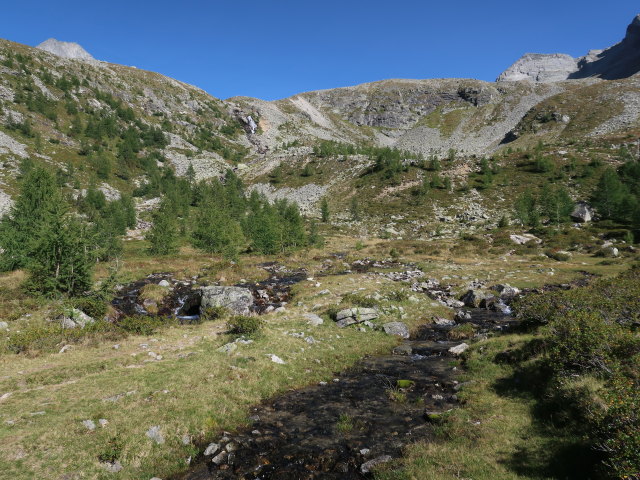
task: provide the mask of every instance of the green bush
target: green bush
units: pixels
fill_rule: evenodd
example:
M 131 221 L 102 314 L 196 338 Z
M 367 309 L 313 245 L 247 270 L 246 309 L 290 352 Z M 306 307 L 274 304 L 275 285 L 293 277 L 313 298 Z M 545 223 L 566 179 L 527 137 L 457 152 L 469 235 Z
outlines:
M 600 416 L 595 432 L 595 435 L 600 447 L 607 454 L 606 467 L 617 478 L 631 479 L 640 477 L 640 383 L 637 378 L 633 379 L 620 374 L 614 376 L 608 384 L 603 394 L 606 405 L 604 412 Z
M 549 250 L 545 252 L 545 253 L 548 257 L 554 260 L 563 262 L 571 259 L 571 255 L 567 252 L 554 250 Z
M 122 319 L 117 324 L 119 328 L 128 333 L 140 335 L 152 335 L 162 324 L 167 324 L 171 321 L 169 319 L 152 316 L 136 315 L 134 316 L 129 316 Z
M 85 296 L 73 298 L 70 302 L 73 307 L 82 311 L 89 316 L 97 320 L 102 318 L 106 315 L 108 308 L 108 303 L 103 300 L 103 299 L 96 296 Z
M 257 334 L 261 329 L 263 325 L 262 321 L 259 317 L 255 316 L 233 316 L 228 322 L 229 329 L 230 333 L 251 336 Z

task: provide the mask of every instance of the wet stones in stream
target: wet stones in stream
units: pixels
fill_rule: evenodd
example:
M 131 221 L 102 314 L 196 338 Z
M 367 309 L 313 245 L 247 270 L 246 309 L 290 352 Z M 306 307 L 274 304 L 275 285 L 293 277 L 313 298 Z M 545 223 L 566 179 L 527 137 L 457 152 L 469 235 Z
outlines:
M 405 341 L 395 350 L 395 354 L 367 357 L 353 368 L 339 375 L 332 381 L 289 392 L 252 409 L 250 427 L 217 440 L 207 456 L 201 455 L 190 472 L 177 477 L 184 480 L 227 479 L 276 479 L 280 480 L 333 479 L 343 480 L 368 478 L 368 469 L 375 459 L 400 458 L 404 446 L 417 441 L 432 439 L 435 422 L 441 421 L 442 414 L 455 407 L 457 402 L 454 357 L 448 350 L 462 343 L 447 341 L 447 330 L 431 323 L 423 327 L 416 338 Z M 477 322 L 480 329 L 495 329 L 511 322 L 511 318 L 487 310 L 472 312 L 472 322 Z

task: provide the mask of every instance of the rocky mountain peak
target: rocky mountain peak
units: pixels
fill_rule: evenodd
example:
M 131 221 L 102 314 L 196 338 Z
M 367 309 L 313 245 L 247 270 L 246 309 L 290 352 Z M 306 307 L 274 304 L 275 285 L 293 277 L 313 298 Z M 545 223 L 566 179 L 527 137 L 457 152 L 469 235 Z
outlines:
M 565 54 L 526 54 L 517 61 L 497 78 L 498 82 L 527 80 L 535 82 L 546 83 L 575 79 L 593 77 L 611 80 L 625 78 L 640 72 L 640 15 L 637 15 L 627 28 L 626 36 L 620 43 L 603 50 L 592 50 L 586 55 L 577 59 Z
M 60 41 L 51 37 L 37 46 L 36 48 L 40 49 L 61 57 L 66 58 L 84 60 L 95 60 L 82 46 L 77 43 Z

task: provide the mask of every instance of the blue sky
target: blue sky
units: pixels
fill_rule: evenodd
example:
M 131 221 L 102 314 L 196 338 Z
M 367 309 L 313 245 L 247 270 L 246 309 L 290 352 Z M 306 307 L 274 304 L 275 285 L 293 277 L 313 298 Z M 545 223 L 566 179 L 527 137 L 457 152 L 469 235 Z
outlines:
M 618 0 L 606 2 L 566 0 L 526 2 L 502 1 L 465 1 L 362 0 L 288 1 L 280 0 L 210 1 L 72 0 L 19 0 L 5 3 L 0 24 L 0 37 L 33 46 L 50 37 L 78 42 L 99 59 L 159 72 L 197 86 L 220 98 L 242 95 L 271 100 L 310 90 L 339 87 L 390 78 L 430 78 L 453 77 L 477 78 L 491 81 L 525 52 L 584 54 L 590 49 L 609 46 L 622 39 L 627 25 L 640 10 L 637 0 Z

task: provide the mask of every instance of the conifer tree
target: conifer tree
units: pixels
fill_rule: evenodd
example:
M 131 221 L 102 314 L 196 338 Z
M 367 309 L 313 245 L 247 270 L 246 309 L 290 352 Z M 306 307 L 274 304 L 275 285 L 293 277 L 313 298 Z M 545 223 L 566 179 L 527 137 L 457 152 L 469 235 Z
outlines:
M 326 198 L 323 198 L 321 204 L 321 219 L 323 223 L 327 223 L 329 220 L 330 216 L 330 212 L 328 202 Z
M 25 165 L 25 171 L 19 194 L 14 205 L 8 214 L 0 220 L 0 246 L 3 250 L 0 260 L 0 270 L 13 270 L 27 266 L 30 253 L 43 224 L 47 221 L 52 212 L 63 200 L 54 176 L 43 168 L 33 167 L 31 162 L 27 168 Z
M 243 233 L 238 222 L 234 220 L 214 202 L 210 200 L 206 203 L 201 205 L 196 221 L 195 227 L 192 236 L 192 242 L 195 247 L 211 253 L 216 253 L 223 254 L 225 258 L 236 259 L 241 248 L 245 241 Z
M 178 226 L 175 211 L 169 199 L 166 196 L 162 201 L 159 208 L 153 216 L 153 224 L 151 228 L 147 233 L 146 238 L 150 243 L 149 252 L 154 255 L 168 255 L 178 252 Z
M 89 252 L 89 246 L 87 228 L 79 219 L 68 213 L 66 205 L 59 203 L 50 212 L 45 222 L 41 223 L 37 239 L 30 250 L 28 263 L 27 267 L 30 275 L 26 285 L 28 289 L 50 296 L 61 293 L 76 295 L 84 292 L 90 289 L 92 285 L 92 276 L 93 262 Z

